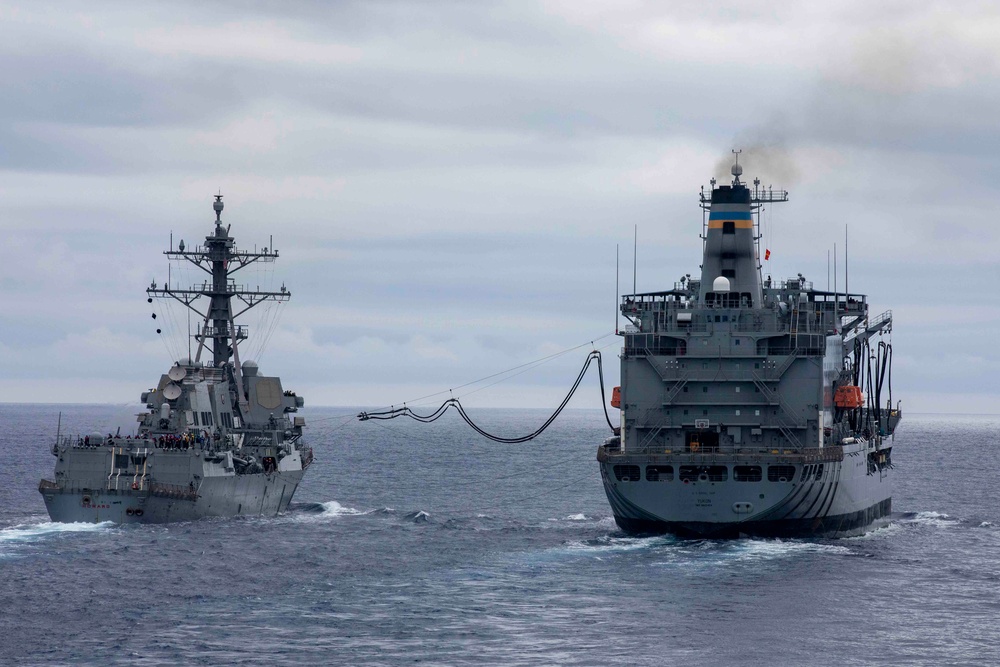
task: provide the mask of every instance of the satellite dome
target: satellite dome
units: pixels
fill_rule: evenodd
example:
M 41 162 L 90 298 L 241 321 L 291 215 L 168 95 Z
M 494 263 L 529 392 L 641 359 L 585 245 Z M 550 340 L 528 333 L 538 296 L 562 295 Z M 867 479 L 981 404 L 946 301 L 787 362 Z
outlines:
M 731 173 L 734 177 L 738 177 L 742 175 L 743 171 L 742 166 L 735 162 L 731 169 Z
M 713 291 L 718 292 L 729 292 L 731 288 L 730 282 L 728 278 L 724 276 L 720 276 L 715 278 L 713 282 Z
M 251 360 L 247 360 L 242 363 L 241 366 L 244 376 L 251 377 L 257 375 L 259 368 L 257 363 Z

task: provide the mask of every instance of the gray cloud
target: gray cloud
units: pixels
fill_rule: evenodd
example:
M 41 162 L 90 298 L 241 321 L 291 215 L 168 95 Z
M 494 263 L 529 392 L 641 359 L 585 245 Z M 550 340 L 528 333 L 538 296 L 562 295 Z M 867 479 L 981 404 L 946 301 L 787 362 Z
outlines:
M 876 306 L 898 309 L 899 393 L 920 396 L 920 408 L 960 409 L 972 384 L 995 395 L 997 305 L 960 288 L 996 276 L 997 229 L 981 222 L 997 198 L 995 118 L 1000 108 L 997 47 L 984 36 L 999 18 L 987 4 L 952 13 L 934 6 L 800 5 L 792 8 L 739 4 L 552 3 L 536 4 L 405 3 L 175 3 L 143 8 L 94 3 L 74 14 L 41 3 L 0 12 L 6 39 L 0 47 L 0 80 L 8 100 L 0 111 L 1 222 L 9 258 L 0 268 L 0 400 L 134 400 L 183 347 L 184 318 L 173 321 L 177 341 L 160 340 L 142 289 L 167 275 L 162 251 L 171 231 L 191 244 L 211 228 L 210 195 L 221 187 L 239 244 L 276 245 L 282 254 L 272 277 L 294 291 L 262 360 L 316 403 L 394 403 L 579 344 L 613 329 L 614 245 L 621 243 L 623 285 L 630 286 L 632 224 L 639 225 L 639 290 L 663 288 L 699 265 L 697 188 L 731 164 L 730 148 L 741 148 L 746 178 L 791 188 L 791 201 L 765 212 L 765 241 L 775 255 L 767 268 L 778 277 L 802 272 L 825 283 L 826 251 L 851 227 L 852 287 L 867 290 Z M 517 379 L 512 389 L 474 395 L 483 404 L 541 405 L 556 399 L 579 361 L 568 358 Z M 949 326 L 962 333 L 963 354 L 942 355 L 938 347 Z M 606 358 L 615 380 L 613 337 Z M 934 303 L 934 326 L 921 316 Z

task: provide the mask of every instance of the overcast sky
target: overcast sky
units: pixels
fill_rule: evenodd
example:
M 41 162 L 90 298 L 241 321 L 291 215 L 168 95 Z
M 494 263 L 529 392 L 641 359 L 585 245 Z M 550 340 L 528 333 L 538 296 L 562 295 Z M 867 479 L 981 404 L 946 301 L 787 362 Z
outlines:
M 273 244 L 282 256 L 269 270 L 236 275 L 251 285 L 289 286 L 289 304 L 246 320 L 253 334 L 274 329 L 262 354 L 250 340 L 244 351 L 315 405 L 397 404 L 605 336 L 615 328 L 615 244 L 621 244 L 622 291 L 631 290 L 633 224 L 638 226 L 637 289 L 664 289 L 700 264 L 698 189 L 728 168 L 731 148 L 742 148 L 746 176 L 789 189 L 792 201 L 765 212 L 768 271 L 779 279 L 801 272 L 825 289 L 828 253 L 850 227 L 850 288 L 867 293 L 874 312 L 895 312 L 893 395 L 912 411 L 1000 412 L 1000 235 L 996 214 L 1000 193 L 1000 9 L 992 2 L 653 3 L 631 2 L 365 2 L 0 3 L 0 219 L 4 248 L 0 272 L 0 401 L 133 403 L 185 349 L 181 311 L 147 303 L 144 288 L 167 278 L 169 236 L 193 246 L 212 230 L 212 195 L 221 189 L 236 242 L 245 249 Z M 583 348 L 467 398 L 472 406 L 554 406 L 587 355 Z M 602 337 L 610 385 L 617 382 L 619 338 Z M 598 407 L 596 379 L 589 378 L 573 406 Z M 173 282 L 196 274 L 174 267 Z

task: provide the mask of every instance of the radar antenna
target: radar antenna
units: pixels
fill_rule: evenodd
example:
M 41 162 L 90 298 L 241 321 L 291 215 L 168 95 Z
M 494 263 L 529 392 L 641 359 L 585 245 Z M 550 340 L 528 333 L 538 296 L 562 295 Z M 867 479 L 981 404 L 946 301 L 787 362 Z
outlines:
M 211 278 L 187 289 L 173 289 L 169 281 L 160 288 L 155 283 L 145 291 L 149 297 L 174 298 L 203 319 L 195 340 L 199 341 L 195 361 L 199 362 L 210 340 L 215 368 L 226 366 L 231 356 L 235 359 L 234 369 L 240 396 L 244 400 L 240 379 L 239 342 L 248 338 L 246 325 L 235 325 L 236 318 L 265 301 L 286 302 L 292 295 L 283 285 L 279 292 L 262 291 L 237 284 L 230 276 L 254 262 L 273 262 L 278 256 L 278 251 L 272 248 L 252 252 L 239 250 L 229 232 L 229 228 L 222 225 L 221 216 L 224 206 L 221 191 L 214 198 L 213 206 L 216 216 L 214 232 L 206 237 L 204 245 L 191 249 L 181 245 L 178 250 L 170 250 L 163 252 L 171 259 L 186 260 L 207 273 Z M 197 308 L 194 302 L 205 296 L 209 302 L 207 308 Z M 242 308 L 236 311 L 233 306 L 234 297 L 242 304 Z

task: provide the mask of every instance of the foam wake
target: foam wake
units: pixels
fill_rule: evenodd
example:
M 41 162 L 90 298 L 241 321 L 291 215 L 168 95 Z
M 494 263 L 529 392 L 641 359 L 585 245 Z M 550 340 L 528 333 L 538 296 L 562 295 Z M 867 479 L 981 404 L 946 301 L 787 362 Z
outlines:
M 74 533 L 95 533 L 107 531 L 115 525 L 111 522 L 93 523 L 75 523 L 41 522 L 33 524 L 21 524 L 0 530 L 0 555 L 4 554 L 2 547 L 10 547 L 62 535 Z
M 765 562 L 814 554 L 846 555 L 852 553 L 848 546 L 803 540 L 790 540 L 747 538 L 738 540 L 684 540 L 668 535 L 633 537 L 612 534 L 581 541 L 569 541 L 556 550 L 563 553 L 598 557 L 618 555 L 633 552 L 646 553 L 656 559 L 656 565 L 679 566 L 702 565 L 724 565 L 752 562 Z
M 962 523 L 961 519 L 956 518 L 944 513 L 933 511 L 921 511 L 919 512 L 907 512 L 902 515 L 902 521 L 912 525 L 923 525 L 940 528 L 953 526 Z
M 568 541 L 558 551 L 582 554 L 593 554 L 598 555 L 650 549 L 672 542 L 674 538 L 667 536 L 654 536 L 634 537 L 605 535 L 596 538 L 580 541 Z
M 330 516 L 355 515 L 367 513 L 360 510 L 345 506 L 336 501 L 327 501 L 325 502 L 316 502 L 296 503 L 292 505 L 290 509 L 296 513 Z
M 735 560 L 744 561 L 752 561 L 757 560 L 764 561 L 789 557 L 793 557 L 799 554 L 810 553 L 851 554 L 851 550 L 847 546 L 806 540 L 758 539 L 737 540 L 734 544 L 734 554 Z
M 332 517 L 364 514 L 367 512 L 350 507 L 345 506 L 336 501 L 328 501 L 319 504 L 322 506 L 321 516 Z

